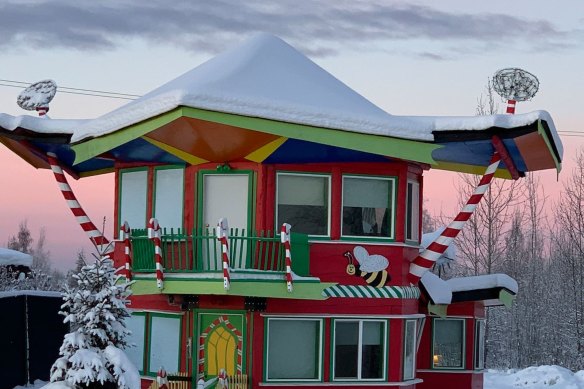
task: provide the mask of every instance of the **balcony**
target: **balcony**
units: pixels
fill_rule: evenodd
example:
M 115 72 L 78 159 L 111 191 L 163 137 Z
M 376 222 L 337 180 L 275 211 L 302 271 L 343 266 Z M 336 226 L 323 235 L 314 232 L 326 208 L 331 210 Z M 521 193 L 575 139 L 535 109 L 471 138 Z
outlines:
M 193 230 L 191 234 L 187 234 L 184 229 L 162 229 L 161 239 L 162 247 L 162 260 L 165 273 L 222 273 L 222 247 L 216 237 L 214 229 L 209 228 Z M 285 249 L 280 240 L 280 234 L 269 231 L 246 231 L 245 229 L 231 228 L 229 232 L 229 256 L 230 268 L 235 271 L 253 271 L 285 273 Z M 152 240 L 148 238 L 146 229 L 136 229 L 131 232 L 132 256 L 132 270 L 136 273 L 150 273 L 155 272 L 154 247 Z M 309 276 L 309 248 L 307 235 L 296 233 L 291 233 L 291 245 L 292 269 L 294 273 L 300 276 Z

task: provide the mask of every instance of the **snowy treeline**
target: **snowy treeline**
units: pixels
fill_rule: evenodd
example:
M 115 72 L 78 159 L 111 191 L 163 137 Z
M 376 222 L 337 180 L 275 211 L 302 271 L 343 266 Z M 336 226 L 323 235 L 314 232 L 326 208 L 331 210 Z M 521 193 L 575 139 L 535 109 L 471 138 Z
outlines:
M 560 365 L 576 371 L 584 369 L 584 149 L 577 155 L 577 168 L 572 172 L 564 172 L 563 189 L 559 198 L 547 205 L 544 191 L 536 176 L 531 175 L 518 181 L 496 180 L 476 211 L 457 239 L 458 258 L 442 276 L 448 278 L 457 275 L 472 275 L 494 273 L 506 273 L 516 279 L 519 285 L 519 293 L 512 308 L 499 307 L 489 308 L 487 314 L 487 350 L 486 363 L 488 368 L 520 368 L 536 365 Z M 477 177 L 464 176 L 459 194 L 461 204 L 466 201 L 478 181 Z M 447 222 L 449 218 L 445 216 L 441 222 Z

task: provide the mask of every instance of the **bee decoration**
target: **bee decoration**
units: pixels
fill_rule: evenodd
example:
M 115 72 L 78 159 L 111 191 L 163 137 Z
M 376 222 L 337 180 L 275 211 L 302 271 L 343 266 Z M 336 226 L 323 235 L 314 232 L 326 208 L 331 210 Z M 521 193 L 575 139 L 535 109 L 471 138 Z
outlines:
M 382 287 L 391 280 L 391 278 L 386 269 L 388 267 L 389 263 L 388 259 L 381 255 L 370 255 L 364 247 L 360 246 L 355 246 L 352 254 L 349 250 L 343 254 L 348 260 L 348 264 L 346 270 L 347 274 L 357 276 L 363 278 L 367 284 L 378 288 Z

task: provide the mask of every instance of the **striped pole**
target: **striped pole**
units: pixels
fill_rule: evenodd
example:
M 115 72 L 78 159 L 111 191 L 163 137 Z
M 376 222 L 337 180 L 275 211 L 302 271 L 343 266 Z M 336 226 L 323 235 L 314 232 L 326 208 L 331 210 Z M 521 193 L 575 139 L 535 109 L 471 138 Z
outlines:
M 494 175 L 500 162 L 500 156 L 498 152 L 495 152 L 492 157 L 490 163 L 480 181 L 479 184 L 462 210 L 443 232 L 439 237 L 434 240 L 431 244 L 414 259 L 410 266 L 410 271 L 408 275 L 408 280 L 410 284 L 416 286 L 425 272 L 429 270 L 445 251 L 461 230 L 472 214 L 488 189 Z
M 284 223 L 281 228 L 280 238 L 281 236 L 281 243 L 284 245 L 285 251 L 286 280 L 287 288 L 288 292 L 293 292 L 293 281 L 291 271 L 292 262 L 291 258 L 290 241 L 290 234 L 291 224 Z
M 77 221 L 94 245 L 100 255 L 105 255 L 114 250 L 108 239 L 106 239 L 103 235 L 91 221 L 77 200 L 59 164 L 56 154 L 49 152 L 47 154 L 47 158 L 63 196 Z
M 229 291 L 230 285 L 230 272 L 229 268 L 228 243 L 227 233 L 228 229 L 228 223 L 226 218 L 220 218 L 216 228 L 216 235 L 221 244 L 222 252 L 222 265 L 223 271 L 224 289 Z
M 506 113 L 509 114 L 515 114 L 516 100 L 512 99 L 508 99 L 507 104 Z
M 125 221 L 122 226 L 120 233 L 120 237 L 122 238 L 123 242 L 124 249 L 125 267 L 125 277 L 128 282 L 132 280 L 131 269 L 131 248 L 130 235 L 131 231 L 129 225 L 127 221 Z
M 148 225 L 148 238 L 153 241 L 154 247 L 154 254 L 156 266 L 156 272 L 157 286 L 159 289 L 163 289 L 164 283 L 164 276 L 162 262 L 161 237 L 161 230 L 158 221 L 154 218 L 150 218 Z

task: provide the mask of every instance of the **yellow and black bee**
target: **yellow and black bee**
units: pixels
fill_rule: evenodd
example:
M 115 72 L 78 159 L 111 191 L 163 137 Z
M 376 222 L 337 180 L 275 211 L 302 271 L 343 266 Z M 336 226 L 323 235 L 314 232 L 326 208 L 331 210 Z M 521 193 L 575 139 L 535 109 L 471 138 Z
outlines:
M 345 252 L 344 255 L 348 260 L 348 264 L 346 270 L 347 274 L 362 277 L 366 282 L 368 284 L 377 288 L 383 287 L 391 278 L 386 269 L 389 263 L 388 259 L 381 255 L 370 255 L 364 247 L 360 246 L 356 246 L 353 250 L 353 254 L 349 251 Z

